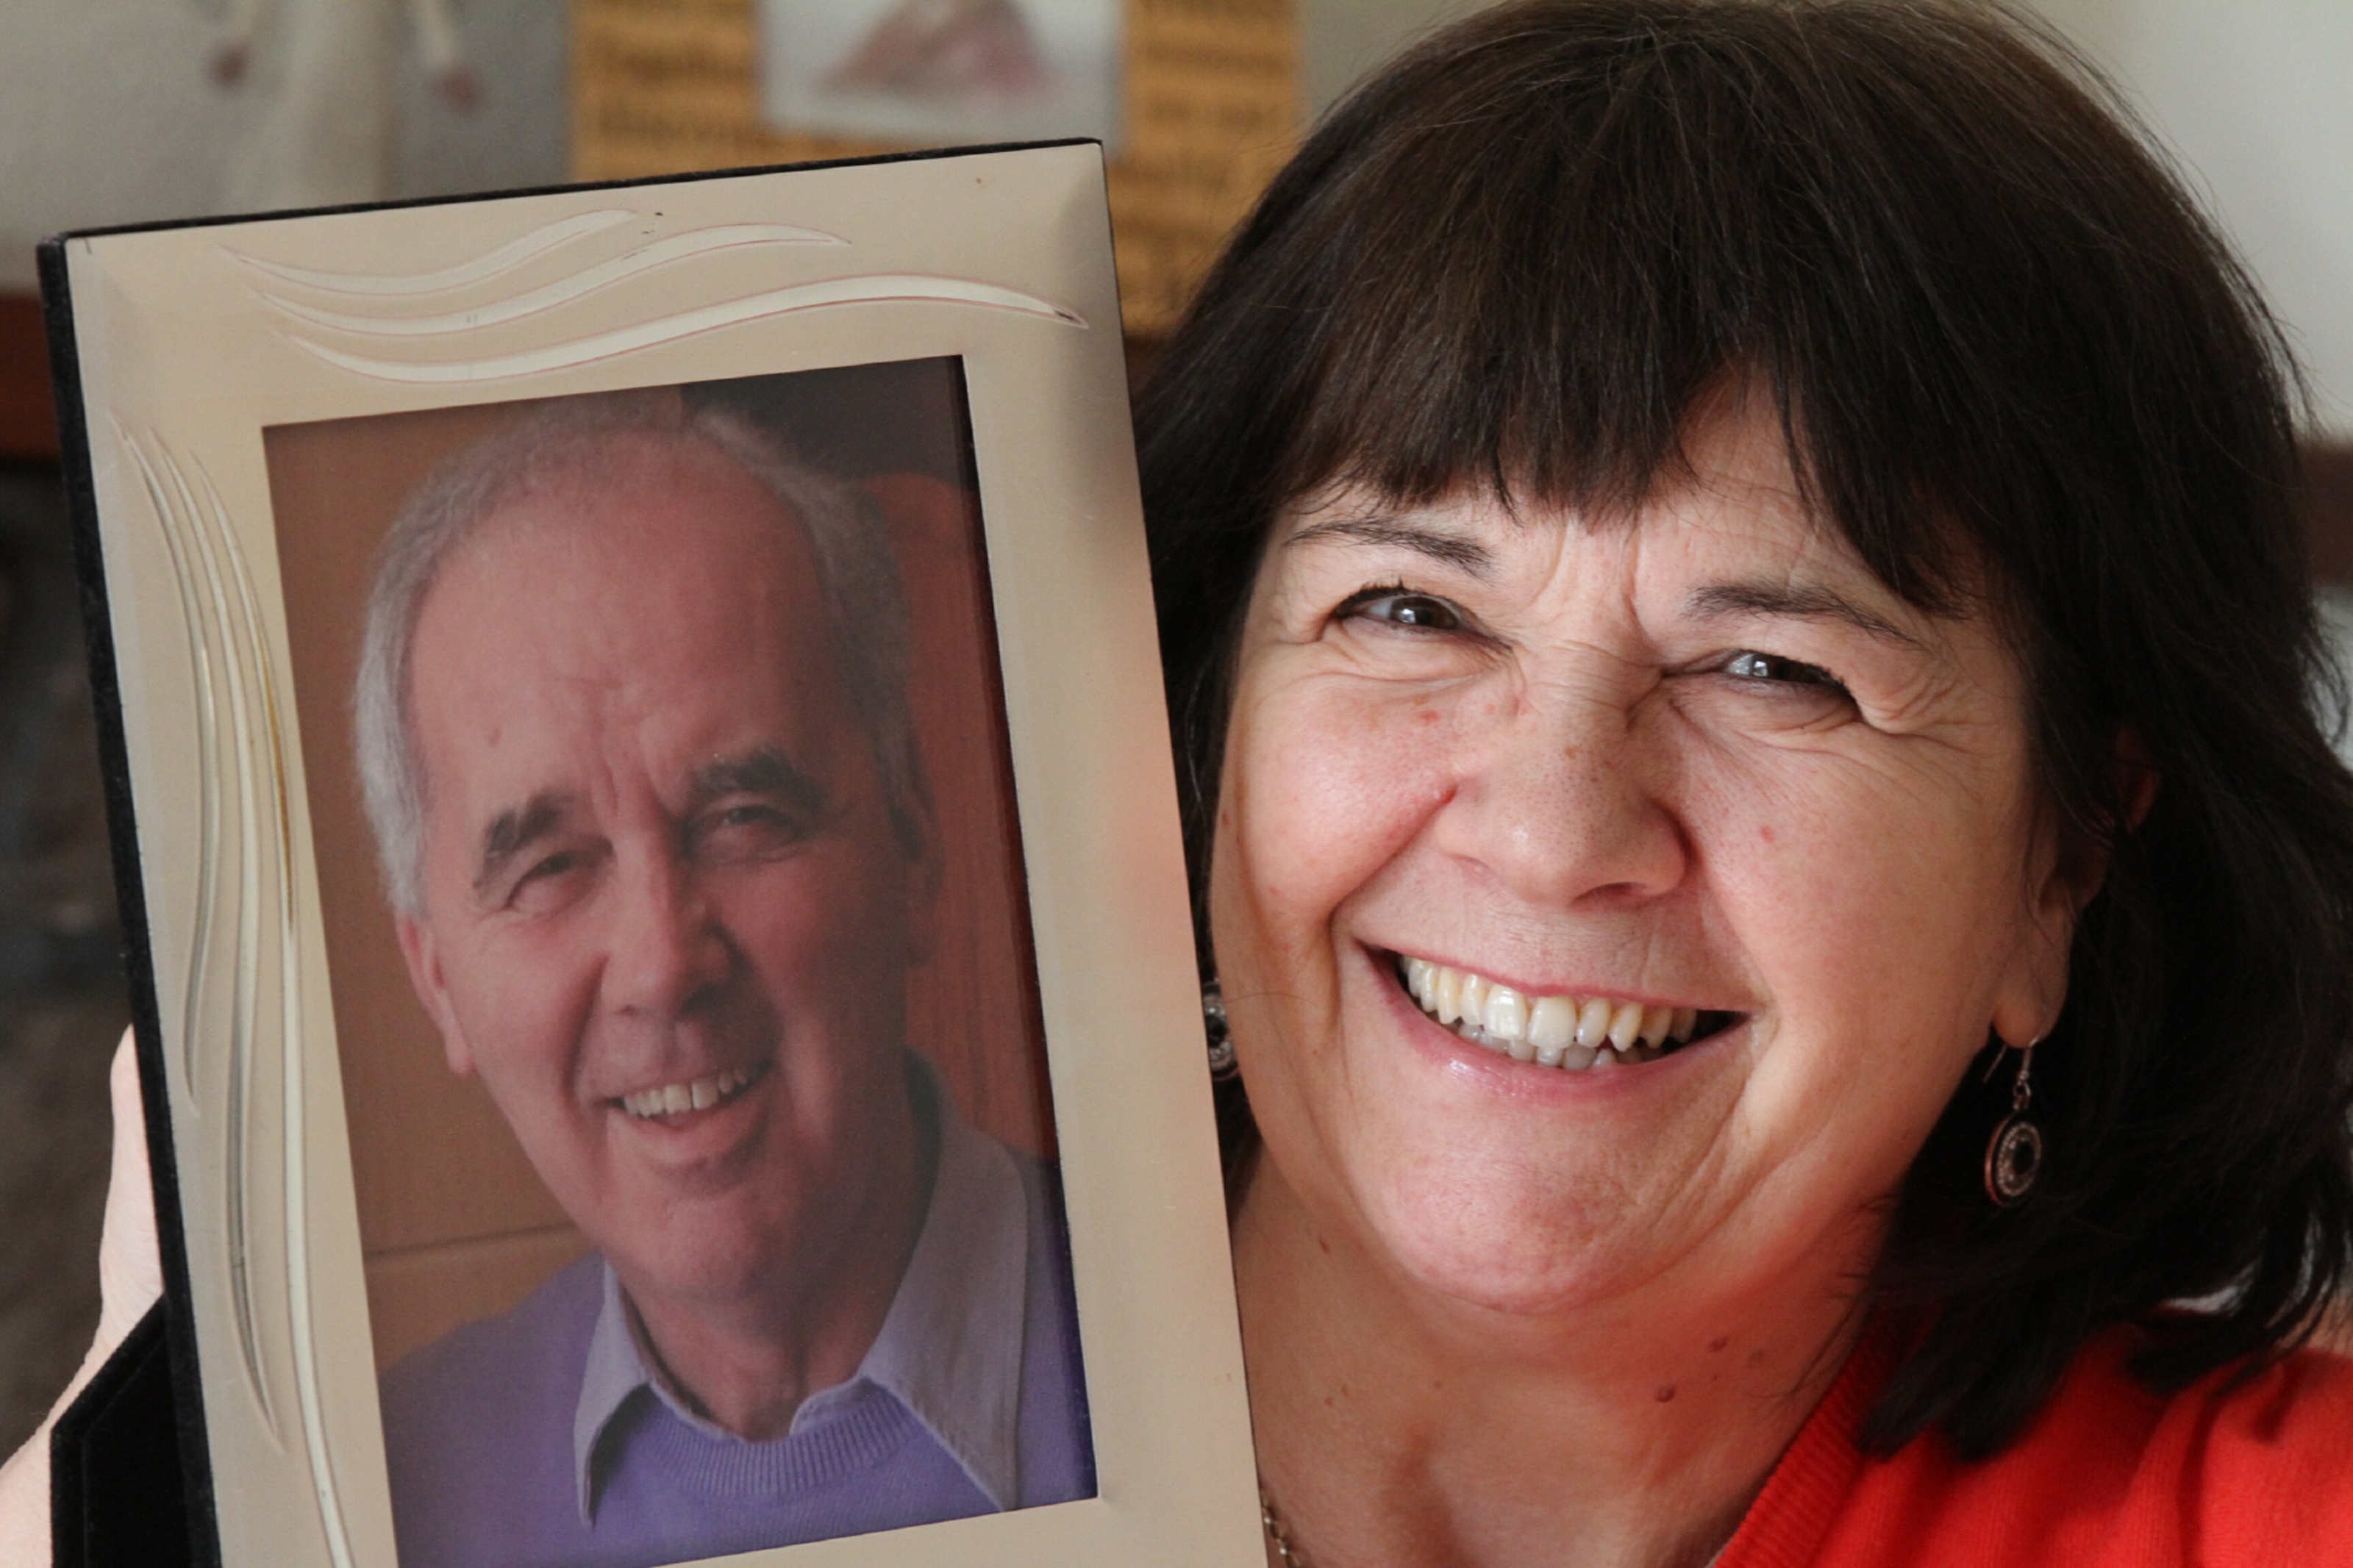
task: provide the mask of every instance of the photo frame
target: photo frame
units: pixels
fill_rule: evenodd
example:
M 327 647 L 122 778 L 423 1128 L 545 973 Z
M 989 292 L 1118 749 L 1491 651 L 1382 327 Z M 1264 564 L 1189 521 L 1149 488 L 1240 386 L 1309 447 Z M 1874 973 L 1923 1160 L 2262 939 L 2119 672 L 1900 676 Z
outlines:
M 398 1371 L 524 1319 L 561 1279 L 640 1376 L 630 1417 L 787 1440 L 707 1392 L 662 1315 L 714 1258 L 823 1282 L 835 1233 L 901 1237 L 881 1283 L 840 1310 L 919 1365 L 907 1406 L 988 1506 L 931 1504 L 924 1522 L 849 1512 L 798 1543 L 714 1537 L 641 1560 L 818 1565 L 1257 1563 L 1262 1548 L 1097 145 L 1069 142 L 63 237 L 43 248 L 154 1160 L 185 1461 L 220 1563 L 384 1568 L 445 1558 L 415 1521 L 466 1517 L 412 1478 Z M 1074 1355 L 1060 1489 L 1020 1491 L 1046 1450 L 964 1442 L 963 1384 L 920 1372 L 932 1339 L 981 1333 L 955 1315 L 910 1315 L 893 1284 L 938 1274 L 931 1302 L 969 1294 L 933 1236 L 1020 1234 L 937 1205 L 985 1188 L 1028 1219 L 1027 1265 L 991 1262 L 1034 1349 L 1054 1299 Z M 702 1179 L 756 1144 L 835 1174 L 707 1184 L 787 1198 L 642 1226 L 628 1216 L 641 1147 Z M 627 1459 L 564 1405 L 584 1520 Z M 778 1131 L 786 1093 L 849 1109 L 805 1136 Z M 1035 1355 L 989 1386 L 1035 1411 Z M 563 693 L 629 690 L 628 725 Z M 592 969 L 603 1001 L 536 1006 Z M 419 538 L 420 587 L 400 600 L 393 563 Z M 529 1401 L 493 1389 L 452 1432 Z M 975 1337 L 934 1365 L 987 1367 Z M 870 534 L 880 574 L 843 566 Z

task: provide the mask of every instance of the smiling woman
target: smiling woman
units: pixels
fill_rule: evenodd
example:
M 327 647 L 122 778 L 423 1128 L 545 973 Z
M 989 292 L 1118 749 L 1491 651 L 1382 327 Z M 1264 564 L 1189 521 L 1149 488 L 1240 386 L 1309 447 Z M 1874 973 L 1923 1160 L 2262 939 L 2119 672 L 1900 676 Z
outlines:
M 1143 465 L 1203 942 L 1240 1072 L 1226 1087 L 1235 1250 L 1272 1556 L 1314 1564 L 2311 1562 L 2353 1551 L 2353 1367 L 2301 1343 L 2344 1285 L 2353 1230 L 2346 1126 L 2353 1037 L 2353 784 L 2331 754 L 2314 693 L 2328 698 L 2295 527 L 2288 356 L 2241 270 L 2094 78 L 2032 26 L 1981 6 L 1550 0 L 1506 6 L 1432 37 L 1334 112 L 1246 223 L 1163 359 L 1142 408 Z

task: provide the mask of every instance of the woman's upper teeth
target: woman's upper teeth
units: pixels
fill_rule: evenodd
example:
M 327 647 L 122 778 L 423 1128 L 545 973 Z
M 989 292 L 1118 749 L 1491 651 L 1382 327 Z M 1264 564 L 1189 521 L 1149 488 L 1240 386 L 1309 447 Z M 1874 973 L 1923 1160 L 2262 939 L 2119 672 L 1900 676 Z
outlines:
M 749 1084 L 756 1074 L 754 1068 L 731 1068 L 693 1079 L 659 1086 L 621 1097 L 622 1109 L 635 1117 L 653 1117 L 712 1108 Z
M 1407 988 L 1427 1013 L 1471 1039 L 1517 1059 L 1548 1067 L 1585 1068 L 1600 1059 L 1645 1059 L 1690 1038 L 1698 1020 L 1698 1009 L 1653 1005 L 1601 995 L 1529 994 L 1471 972 L 1405 956 L 1398 962 Z

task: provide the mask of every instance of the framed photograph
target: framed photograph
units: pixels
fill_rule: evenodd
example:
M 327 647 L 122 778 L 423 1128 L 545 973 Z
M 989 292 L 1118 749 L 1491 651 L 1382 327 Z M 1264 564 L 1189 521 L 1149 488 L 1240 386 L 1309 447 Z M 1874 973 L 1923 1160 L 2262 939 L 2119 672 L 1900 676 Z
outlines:
M 82 540 L 189 1472 L 230 1568 L 631 1568 L 723 1558 L 750 1564 L 1256 1565 L 1262 1551 L 1097 146 L 1059 143 L 61 237 L 42 253 Z
M 1124 0 L 761 0 L 759 21 L 761 100 L 765 119 L 775 129 L 900 141 L 983 142 L 1051 136 L 1089 136 L 1117 151 L 1121 141 Z

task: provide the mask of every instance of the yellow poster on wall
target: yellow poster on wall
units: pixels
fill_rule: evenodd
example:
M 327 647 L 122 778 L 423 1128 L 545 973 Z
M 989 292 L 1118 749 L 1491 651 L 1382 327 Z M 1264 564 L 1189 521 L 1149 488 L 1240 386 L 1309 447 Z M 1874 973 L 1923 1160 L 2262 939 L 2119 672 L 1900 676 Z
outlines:
M 1301 121 L 1299 33 L 1293 0 L 1102 0 L 1120 8 L 1113 26 L 1092 36 L 1111 39 L 1124 68 L 1096 115 L 1111 148 L 1110 196 L 1124 325 L 1130 336 L 1153 337 L 1167 331 L 1222 241 L 1295 145 Z M 764 50 L 763 26 L 792 13 L 763 0 L 573 0 L 573 174 L 593 181 L 860 154 L 989 137 L 941 131 L 828 131 L 778 126 L 775 39 Z M 883 11 L 834 79 L 842 81 L 898 45 L 900 80 L 931 89 L 943 81 L 984 79 L 987 108 L 972 121 L 981 128 L 1017 113 L 1029 39 L 1051 70 L 1055 17 L 1041 6 L 1047 25 L 1026 26 L 1014 4 L 926 0 Z M 927 51 L 904 42 L 918 25 L 929 25 L 943 39 Z

